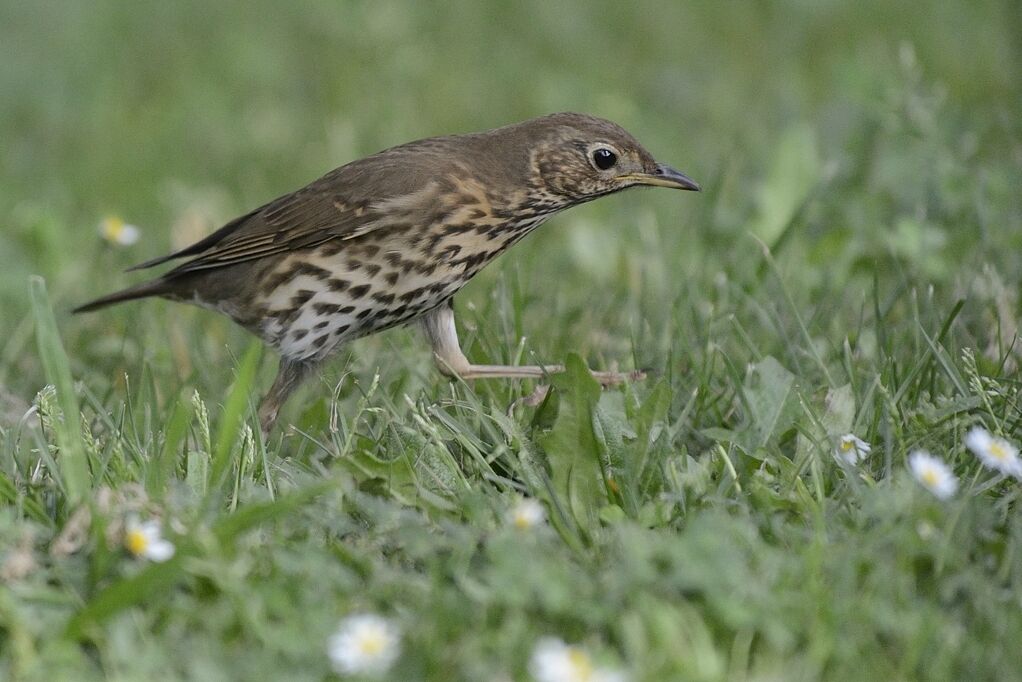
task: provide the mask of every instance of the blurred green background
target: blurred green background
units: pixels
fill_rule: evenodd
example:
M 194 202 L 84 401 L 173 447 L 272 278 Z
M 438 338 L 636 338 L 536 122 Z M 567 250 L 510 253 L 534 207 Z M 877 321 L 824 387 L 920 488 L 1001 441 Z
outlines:
M 339 614 L 357 606 L 396 614 L 408 634 L 398 679 L 524 679 L 530 646 L 545 633 L 581 641 L 642 679 L 1018 679 L 1022 526 L 1016 520 L 1017 484 L 987 476 L 960 446 L 962 431 L 977 422 L 1017 440 L 1020 427 L 1017 335 L 1022 269 L 1022 10 L 1016 0 L 673 2 L 202 2 L 0 1 L 0 495 L 0 538 L 10 547 L 30 533 L 41 568 L 0 597 L 0 672 L 51 675 L 81 668 L 119 679 L 323 678 L 328 662 L 317 653 Z M 196 391 L 210 405 L 215 435 L 249 336 L 212 313 L 151 300 L 71 318 L 70 307 L 142 279 L 122 269 L 196 240 L 237 215 L 348 161 L 418 137 L 481 130 L 565 109 L 597 114 L 620 123 L 657 156 L 702 183 L 701 195 L 637 189 L 559 215 L 476 278 L 456 300 L 464 345 L 472 361 L 558 361 L 578 352 L 593 366 L 650 367 L 658 379 L 553 410 L 507 407 L 533 387 L 489 382 L 469 388 L 440 379 L 415 331 L 397 330 L 357 342 L 289 405 L 285 419 L 305 430 L 261 449 L 241 440 L 224 497 L 206 494 L 210 422 L 178 410 Z M 27 279 L 45 276 L 83 407 L 93 488 L 139 484 L 174 530 L 182 562 L 160 574 L 136 572 L 93 527 L 85 550 L 58 560 L 45 553 L 71 514 L 48 435 L 21 418 L 49 378 L 37 353 Z M 598 404 L 610 437 L 648 456 L 635 434 L 650 434 L 650 468 L 581 500 L 563 482 L 564 465 L 597 467 L 592 441 L 572 438 L 573 418 Z M 918 446 L 946 456 L 963 478 L 961 499 L 940 507 L 904 473 L 905 454 Z M 324 478 L 337 486 L 330 495 L 275 510 L 266 530 L 218 546 L 239 507 L 289 491 L 311 491 Z M 833 462 L 823 424 L 840 423 L 874 444 L 874 456 L 854 475 Z M 545 501 L 552 527 L 525 539 L 502 527 L 503 512 L 519 492 Z M 112 215 L 140 227 L 142 240 L 130 247 L 106 243 L 96 226 Z M 63 628 L 81 610 L 98 620 L 80 641 Z M 253 398 L 273 374 L 265 356 L 253 388 Z

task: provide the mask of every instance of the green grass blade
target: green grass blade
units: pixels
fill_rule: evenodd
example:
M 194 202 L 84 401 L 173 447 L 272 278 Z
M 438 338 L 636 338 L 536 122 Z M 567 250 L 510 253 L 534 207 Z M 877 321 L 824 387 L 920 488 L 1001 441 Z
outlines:
M 32 497 L 22 496 L 7 474 L 0 473 L 0 499 L 13 506 L 21 505 L 26 515 L 44 526 L 52 526 L 53 522 L 40 502 Z
M 156 461 L 152 462 L 147 472 L 148 489 L 156 493 L 163 489 L 173 476 L 177 465 L 177 460 L 181 444 L 184 440 L 191 422 L 192 414 L 187 401 L 179 399 L 176 403 L 165 427 L 164 441 Z
M 325 480 L 267 502 L 250 504 L 225 517 L 215 526 L 214 532 L 222 544 L 226 544 L 231 542 L 242 533 L 258 525 L 286 515 L 319 495 L 336 486 L 336 481 Z
M 68 358 L 63 347 L 49 300 L 45 280 L 38 276 L 31 276 L 29 283 L 30 299 L 35 319 L 37 345 L 43 364 L 47 381 L 54 385 L 64 419 L 55 421 L 56 437 L 60 452 L 57 461 L 61 478 L 67 492 L 69 504 L 73 505 L 81 501 L 91 486 L 91 478 L 86 457 L 86 451 L 82 436 L 79 403 L 74 391 L 74 386 Z
M 136 605 L 148 602 L 162 593 L 166 593 L 184 577 L 182 569 L 182 549 L 179 545 L 177 554 L 169 561 L 148 565 L 140 572 L 117 582 L 101 591 L 70 619 L 65 629 L 66 634 L 69 638 L 78 639 L 88 635 L 90 627 L 97 626 L 119 612 Z
M 261 344 L 252 343 L 241 362 L 236 379 L 227 400 L 221 417 L 209 475 L 210 490 L 218 489 L 224 481 L 233 447 L 240 434 L 239 430 L 249 402 L 261 354 Z

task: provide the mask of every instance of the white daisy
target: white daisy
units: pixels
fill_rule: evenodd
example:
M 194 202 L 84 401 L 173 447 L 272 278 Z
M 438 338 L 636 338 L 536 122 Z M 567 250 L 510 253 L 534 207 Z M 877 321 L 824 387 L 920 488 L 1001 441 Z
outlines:
M 115 216 L 108 216 L 101 221 L 99 225 L 99 233 L 108 242 L 122 246 L 129 246 L 134 244 L 140 239 L 140 231 L 138 227 L 127 223 L 119 217 Z
M 840 437 L 835 448 L 835 456 L 840 460 L 850 465 L 854 465 L 866 458 L 871 451 L 871 445 L 852 434 L 847 434 Z
M 975 454 L 986 467 L 1000 472 L 1007 475 L 1022 476 L 1022 462 L 1019 458 L 1019 449 L 1007 440 L 993 436 L 986 430 L 981 427 L 974 427 L 968 431 L 964 439 L 965 446 Z
M 532 498 L 523 498 L 508 511 L 508 522 L 516 528 L 520 530 L 528 530 L 543 523 L 546 518 L 546 511 L 542 504 L 538 501 Z
M 918 450 L 909 454 L 909 467 L 916 480 L 942 501 L 954 495 L 958 486 L 958 482 L 951 470 L 946 464 L 926 451 Z
M 597 667 L 587 653 L 579 647 L 567 645 L 563 640 L 551 637 L 539 639 L 530 660 L 529 670 L 536 682 L 623 682 L 627 679 L 621 671 Z
M 171 542 L 163 538 L 160 523 L 155 520 L 141 522 L 136 518 L 128 518 L 124 538 L 124 544 L 128 551 L 136 557 L 142 558 L 157 562 L 167 561 L 175 554 L 175 547 Z
M 347 617 L 341 621 L 336 632 L 328 638 L 327 651 L 334 670 L 340 674 L 359 674 L 375 676 L 384 674 L 395 663 L 400 651 L 400 632 L 396 625 L 387 619 L 375 614 L 356 614 Z

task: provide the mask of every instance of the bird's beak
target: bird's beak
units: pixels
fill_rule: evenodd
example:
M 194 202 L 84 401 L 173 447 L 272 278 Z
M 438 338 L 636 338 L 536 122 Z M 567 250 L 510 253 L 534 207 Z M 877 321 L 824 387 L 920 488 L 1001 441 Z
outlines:
M 654 172 L 650 173 L 638 172 L 618 176 L 618 180 L 644 185 L 657 186 L 694 191 L 701 191 L 699 184 L 680 172 L 666 165 L 658 164 Z

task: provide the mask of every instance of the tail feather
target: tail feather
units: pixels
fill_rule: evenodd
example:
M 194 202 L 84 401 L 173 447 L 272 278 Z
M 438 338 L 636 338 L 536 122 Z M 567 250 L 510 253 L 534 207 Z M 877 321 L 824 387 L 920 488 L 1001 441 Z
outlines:
M 163 278 L 154 279 L 96 299 L 74 309 L 72 313 L 76 314 L 93 311 L 107 306 L 126 301 L 153 296 L 158 296 L 169 292 L 168 282 Z

